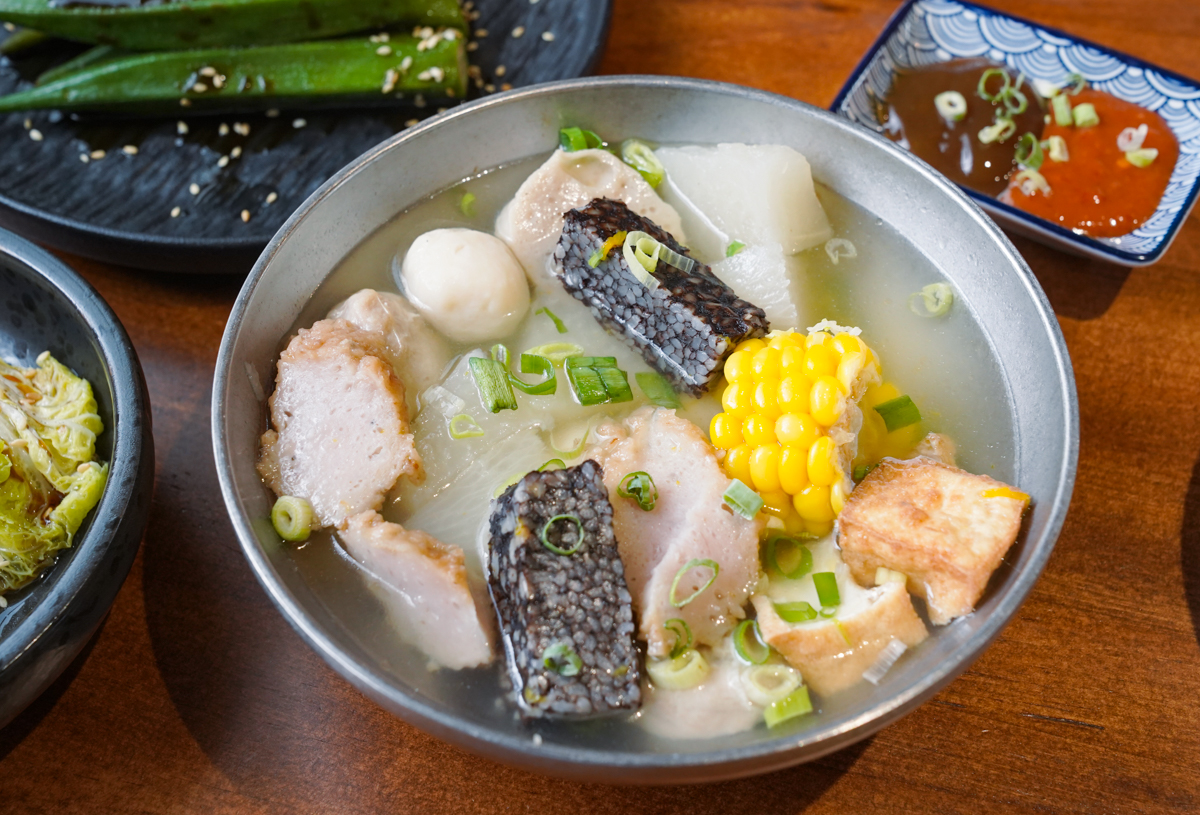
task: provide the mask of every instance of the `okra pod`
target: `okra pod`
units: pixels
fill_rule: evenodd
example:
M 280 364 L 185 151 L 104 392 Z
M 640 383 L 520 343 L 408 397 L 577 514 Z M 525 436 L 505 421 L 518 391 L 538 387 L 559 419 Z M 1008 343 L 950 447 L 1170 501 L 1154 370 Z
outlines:
M 129 53 L 111 46 L 102 45 L 95 46 L 67 61 L 45 71 L 36 78 L 36 85 L 43 85 L 79 71 L 85 68 L 94 66 L 106 61 L 120 57 L 127 56 Z
M 126 49 L 148 51 L 203 48 L 223 46 L 254 46 L 314 40 L 373 28 L 422 26 L 466 28 L 457 0 L 191 0 L 151 4 L 139 0 L 0 0 L 0 20 L 33 28 L 52 35 L 82 42 L 112 45 Z
M 251 110 L 301 105 L 370 103 L 418 93 L 434 97 L 462 97 L 466 90 L 467 71 L 463 34 L 455 29 L 445 29 L 435 43 L 405 34 L 392 36 L 387 43 L 364 37 L 237 49 L 210 49 L 129 55 L 111 59 L 32 88 L 0 98 L 0 113 L 46 108 L 151 114 Z

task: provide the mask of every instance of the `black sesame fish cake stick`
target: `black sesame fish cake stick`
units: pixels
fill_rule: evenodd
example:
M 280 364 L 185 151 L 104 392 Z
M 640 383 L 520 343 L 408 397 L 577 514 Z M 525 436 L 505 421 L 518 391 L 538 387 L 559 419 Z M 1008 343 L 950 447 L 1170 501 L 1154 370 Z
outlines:
M 588 206 L 565 213 L 563 231 L 554 254 L 555 269 L 568 292 L 591 308 L 594 317 L 610 332 L 621 337 L 678 389 L 699 397 L 721 376 L 723 360 L 741 340 L 765 335 L 769 327 L 764 310 L 738 297 L 731 288 L 714 275 L 709 267 L 687 256 L 687 249 L 653 222 L 633 212 L 620 201 L 596 198 Z M 658 287 L 650 288 L 631 272 L 619 245 L 594 265 L 589 262 L 609 238 L 620 232 L 644 232 L 674 252 L 685 257 L 692 268 L 685 272 L 659 259 L 653 274 Z
M 489 588 L 499 619 L 509 670 L 522 716 L 580 719 L 636 710 L 641 704 L 638 654 L 635 646 L 632 606 L 612 526 L 612 509 L 599 465 L 591 459 L 571 468 L 529 473 L 494 501 L 490 521 Z

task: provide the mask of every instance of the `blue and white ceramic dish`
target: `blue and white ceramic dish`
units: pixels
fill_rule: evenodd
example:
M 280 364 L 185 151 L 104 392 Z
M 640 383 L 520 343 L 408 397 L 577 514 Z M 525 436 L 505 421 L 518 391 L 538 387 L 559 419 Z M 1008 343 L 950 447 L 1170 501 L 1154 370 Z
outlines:
M 1093 87 L 1156 112 L 1169 124 L 1179 142 L 1180 156 L 1155 214 L 1132 233 L 1116 238 L 1092 238 L 1051 223 L 965 187 L 964 191 L 1003 225 L 1020 234 L 1062 250 L 1132 266 L 1150 265 L 1161 258 L 1190 212 L 1200 191 L 1200 83 L 1099 45 L 961 0 L 910 0 L 901 7 L 860 62 L 831 106 L 832 111 L 880 133 L 872 97 L 886 98 L 895 71 L 965 57 L 984 57 L 1003 63 L 1030 79 L 1058 83 L 1071 73 L 1081 73 Z

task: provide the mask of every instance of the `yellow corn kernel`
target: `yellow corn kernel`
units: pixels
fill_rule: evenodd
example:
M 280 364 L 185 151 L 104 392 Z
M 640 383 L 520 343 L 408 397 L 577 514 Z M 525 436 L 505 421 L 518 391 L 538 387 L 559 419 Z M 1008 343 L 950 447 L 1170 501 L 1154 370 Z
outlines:
M 810 412 L 814 420 L 819 424 L 825 427 L 829 427 L 836 423 L 843 411 L 845 399 L 842 393 L 840 384 L 834 376 L 823 376 L 813 384 L 810 394 Z
M 765 347 L 754 353 L 752 366 L 755 377 L 759 379 L 780 379 L 780 363 L 781 353 L 777 348 Z
M 823 537 L 827 535 L 832 531 L 833 525 L 832 520 L 823 521 L 805 520 L 805 531 L 818 537 Z
M 830 500 L 832 509 L 835 515 L 840 515 L 845 505 L 846 494 L 840 477 L 831 487 Z
M 771 492 L 764 492 L 759 495 L 764 502 L 763 511 L 770 515 L 783 519 L 794 513 L 790 495 L 782 491 L 775 491 Z
M 1002 497 L 1020 501 L 1025 503 L 1029 503 L 1031 499 L 1029 495 L 1006 486 L 988 489 L 981 492 L 982 498 L 989 498 Z
M 849 353 L 863 353 L 866 349 L 866 345 L 857 337 L 845 332 L 841 332 L 833 337 L 831 344 L 838 354 L 843 357 Z
M 807 531 L 804 519 L 795 511 L 793 507 L 789 514 L 783 518 L 785 529 L 788 533 L 795 535 L 801 534 Z
M 790 345 L 781 349 L 781 355 L 780 359 L 781 365 L 782 375 L 785 376 L 796 374 L 804 375 L 804 361 L 806 350 L 804 347 L 797 345 Z
M 756 447 L 751 455 L 750 462 L 750 472 L 754 489 L 760 493 L 779 492 L 780 488 L 779 474 L 778 470 L 781 453 L 779 444 L 770 443 Z
M 882 383 L 884 384 L 873 386 L 868 388 L 861 403 L 864 410 L 898 397 L 902 395 L 896 386 L 890 383 Z
M 795 347 L 796 343 L 796 335 L 792 332 L 778 334 L 768 340 L 768 346 L 782 351 L 789 347 Z
M 835 445 L 833 439 L 828 436 L 821 436 L 809 449 L 807 459 L 807 470 L 810 483 L 820 486 L 830 486 L 840 478 L 833 456 L 835 452 Z
M 775 433 L 777 440 L 781 443 L 807 449 L 817 440 L 821 433 L 820 429 L 813 418 L 807 413 L 787 413 L 780 416 L 775 423 Z
M 862 427 L 859 434 L 857 455 L 854 460 L 854 465 L 871 464 L 882 458 L 882 447 L 887 433 L 885 424 L 881 416 L 872 408 L 864 408 L 862 412 L 863 416 Z
M 743 436 L 740 421 L 726 413 L 719 413 L 714 416 L 710 424 L 710 438 L 714 446 L 723 449 L 731 449 L 743 443 Z
M 913 450 L 925 435 L 921 422 L 895 430 L 885 435 L 881 448 L 881 457 L 885 456 L 904 459 L 910 457 Z
M 808 471 L 808 449 L 802 446 L 785 444 L 781 450 L 779 466 L 779 480 L 782 490 L 791 495 L 795 495 L 801 492 L 809 484 Z
M 781 411 L 778 404 L 779 381 L 774 379 L 766 379 L 758 383 L 755 389 L 754 398 L 755 412 L 767 419 L 774 420 L 780 415 Z
M 733 353 L 725 360 L 724 370 L 725 377 L 730 383 L 751 379 L 753 375 L 752 362 L 753 354 L 739 349 Z
M 866 357 L 861 352 L 849 352 L 843 356 L 838 366 L 836 377 L 847 392 L 851 392 L 853 384 L 860 374 L 867 363 Z
M 756 413 L 753 413 L 742 422 L 742 435 L 746 443 L 754 447 L 777 442 L 774 430 L 774 421 Z
M 796 510 L 806 522 L 815 521 L 831 521 L 835 518 L 830 502 L 830 487 L 824 486 L 810 485 L 794 496 L 793 503 Z
M 747 352 L 751 357 L 759 350 L 766 347 L 766 343 L 763 339 L 755 338 L 744 341 L 737 346 L 736 350 Z
M 810 379 L 816 381 L 819 377 L 836 375 L 838 360 L 833 350 L 829 346 L 819 345 L 810 345 L 805 354 L 804 363 L 804 371 Z
M 824 331 L 819 331 L 808 335 L 806 339 L 806 347 L 812 347 L 817 345 L 832 346 L 832 336 L 828 333 Z
M 729 450 L 724 461 L 724 470 L 729 477 L 737 479 L 748 485 L 752 485 L 752 478 L 750 470 L 750 461 L 753 449 L 749 444 L 742 444 Z
M 782 413 L 795 412 L 807 413 L 810 409 L 810 395 L 812 384 L 808 378 L 801 373 L 787 375 L 780 381 L 777 398 L 777 403 Z
M 754 406 L 753 402 L 754 388 L 753 383 L 741 382 L 734 382 L 727 386 L 722 397 L 722 405 L 725 412 L 736 418 L 744 418 L 752 413 Z

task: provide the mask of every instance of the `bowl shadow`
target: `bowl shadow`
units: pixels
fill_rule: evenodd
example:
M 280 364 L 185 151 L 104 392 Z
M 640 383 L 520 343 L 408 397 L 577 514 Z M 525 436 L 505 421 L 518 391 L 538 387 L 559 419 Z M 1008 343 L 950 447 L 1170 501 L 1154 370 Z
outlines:
M 1197 643 L 1200 643 L 1200 460 L 1196 461 L 1192 471 L 1184 502 L 1180 536 L 1181 542 L 1181 562 L 1184 584 L 1185 595 Z
M 1130 268 L 1092 258 L 1081 257 L 1048 247 L 1012 233 L 1006 232 L 1039 281 L 1055 313 L 1061 317 L 1084 321 L 1102 317 L 1115 301 L 1131 272 Z

